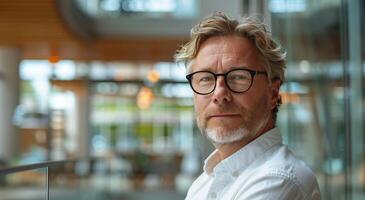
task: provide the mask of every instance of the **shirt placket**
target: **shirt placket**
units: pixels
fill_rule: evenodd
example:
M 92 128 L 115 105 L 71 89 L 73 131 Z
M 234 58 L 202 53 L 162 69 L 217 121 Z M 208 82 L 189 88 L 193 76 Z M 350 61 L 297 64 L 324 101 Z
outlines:
M 224 191 L 230 182 L 231 180 L 231 175 L 230 177 L 228 173 L 224 173 L 220 172 L 222 173 L 217 173 L 214 175 L 214 179 L 208 193 L 207 198 L 207 199 L 212 200 L 217 199 L 221 199 L 221 195 L 222 196 Z

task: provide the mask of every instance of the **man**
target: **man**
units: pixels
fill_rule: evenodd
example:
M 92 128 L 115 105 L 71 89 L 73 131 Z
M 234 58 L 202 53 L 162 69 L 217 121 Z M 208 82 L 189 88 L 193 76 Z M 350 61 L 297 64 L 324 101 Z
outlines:
M 205 161 L 204 171 L 191 186 L 186 197 L 187 200 L 217 199 L 228 200 L 260 200 L 264 199 L 281 200 L 304 200 L 321 199 L 316 179 L 311 170 L 301 161 L 294 157 L 292 153 L 282 143 L 282 139 L 275 125 L 278 108 L 281 102 L 279 90 L 284 79 L 285 55 L 281 47 L 274 42 L 265 25 L 252 19 L 247 18 L 240 21 L 230 19 L 222 13 L 215 13 L 194 27 L 191 32 L 191 40 L 176 53 L 175 57 L 176 61 L 185 61 L 188 65 L 188 73 L 187 78 L 194 92 L 194 101 L 198 126 L 203 134 L 213 143 L 216 149 Z

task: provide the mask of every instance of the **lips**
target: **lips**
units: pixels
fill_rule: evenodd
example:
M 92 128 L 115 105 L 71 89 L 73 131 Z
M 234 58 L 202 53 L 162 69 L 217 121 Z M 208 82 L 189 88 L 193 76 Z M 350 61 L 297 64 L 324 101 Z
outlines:
M 217 114 L 213 114 L 208 116 L 208 118 L 226 118 L 235 117 L 239 117 L 240 115 L 236 113 L 219 113 Z

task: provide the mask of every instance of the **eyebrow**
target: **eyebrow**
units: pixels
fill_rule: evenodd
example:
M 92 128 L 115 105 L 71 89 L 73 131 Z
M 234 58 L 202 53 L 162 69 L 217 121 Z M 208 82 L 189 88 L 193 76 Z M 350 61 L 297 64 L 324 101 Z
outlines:
M 229 70 L 238 69 L 250 69 L 251 70 L 248 66 L 244 65 L 239 65 L 241 66 L 234 66 L 229 69 Z
M 248 69 L 252 70 L 254 69 L 250 69 L 248 66 L 244 65 L 238 65 L 240 66 L 235 66 L 229 67 L 227 71 L 238 69 Z M 208 71 L 212 72 L 213 71 L 208 68 L 210 67 L 205 67 L 203 68 L 202 68 L 196 71 L 207 71 Z M 189 70 L 188 73 L 191 73 L 196 72 L 192 70 Z M 190 68 L 191 69 L 191 65 Z

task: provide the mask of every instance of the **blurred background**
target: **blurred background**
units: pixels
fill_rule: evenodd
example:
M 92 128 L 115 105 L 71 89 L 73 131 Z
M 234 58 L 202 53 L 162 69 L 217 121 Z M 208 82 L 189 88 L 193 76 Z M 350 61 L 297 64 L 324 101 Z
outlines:
M 274 38 L 285 47 L 288 53 L 287 79 L 281 90 L 283 101 L 278 117 L 277 124 L 283 135 L 284 141 L 294 152 L 310 166 L 317 176 L 324 200 L 365 200 L 365 141 L 364 137 L 365 107 L 365 2 L 361 0 L 231 0 L 227 1 L 211 0 L 0 0 L 0 200 L 45 199 L 86 199 L 90 200 L 109 199 L 184 199 L 188 188 L 194 179 L 201 173 L 203 160 L 214 149 L 200 134 L 196 126 L 193 108 L 193 94 L 185 78 L 185 67 L 173 61 L 173 54 L 189 37 L 191 27 L 204 17 L 215 11 L 223 11 L 233 17 L 252 15 L 264 20 L 271 27 Z

